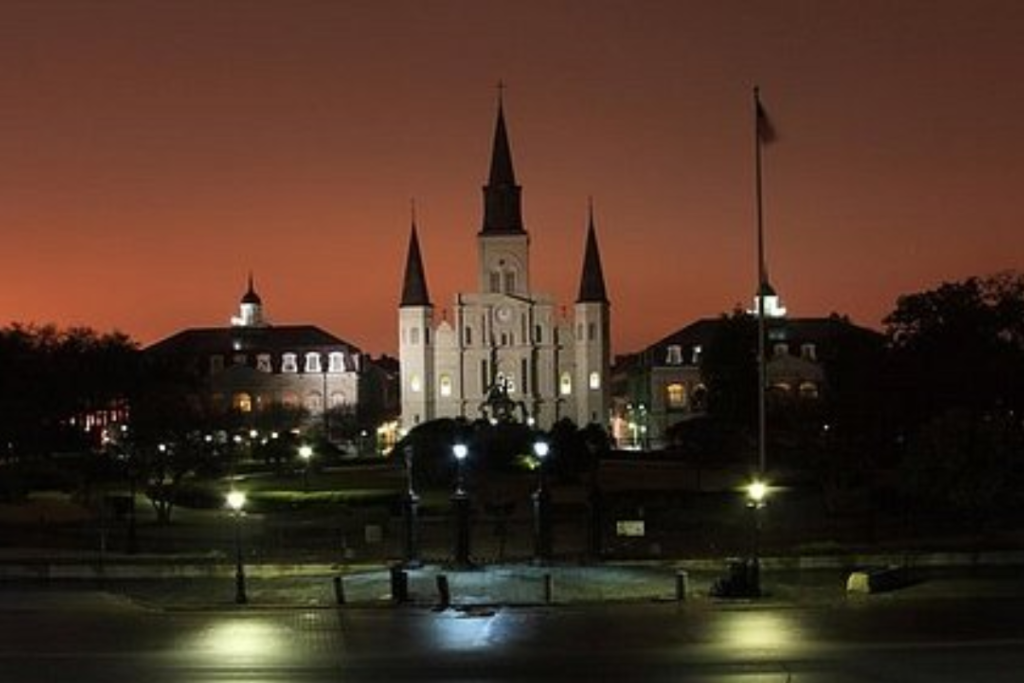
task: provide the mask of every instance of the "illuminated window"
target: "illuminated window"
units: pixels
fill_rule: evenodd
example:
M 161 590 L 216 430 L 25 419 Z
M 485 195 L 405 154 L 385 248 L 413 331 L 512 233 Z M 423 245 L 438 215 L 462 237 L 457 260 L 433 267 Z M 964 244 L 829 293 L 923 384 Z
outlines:
M 282 366 L 281 371 L 285 373 L 294 373 L 298 371 L 297 362 L 297 354 L 293 353 L 284 353 L 282 356 Z
M 808 399 L 817 399 L 819 396 L 819 390 L 817 385 L 813 382 L 802 382 L 799 387 L 799 394 L 801 398 Z
M 572 395 L 572 380 L 570 372 L 563 372 L 560 378 L 559 387 L 559 393 L 564 396 Z
M 441 397 L 448 397 L 452 395 L 452 380 L 450 376 L 446 374 L 440 376 L 439 385 L 439 389 Z
M 682 357 L 682 350 L 680 345 L 670 345 L 667 347 L 666 360 L 666 365 L 682 365 L 683 362 Z
M 284 406 L 294 409 L 299 407 L 300 403 L 299 398 L 297 394 L 293 392 L 286 392 L 282 394 L 282 398 L 281 400 Z
M 345 368 L 344 363 L 344 355 L 340 352 L 331 352 L 329 355 L 329 372 L 336 373 L 344 372 Z
M 310 373 L 316 373 L 321 372 L 321 363 L 320 354 L 312 352 L 306 354 L 305 359 L 305 372 Z
M 253 406 L 251 396 L 246 393 L 238 393 L 233 396 L 232 403 L 232 407 L 236 410 L 243 413 L 248 413 L 252 411 Z
M 693 364 L 699 364 L 702 351 L 702 347 L 698 345 L 693 348 Z
M 596 390 L 601 388 L 601 378 L 599 372 L 594 371 L 589 374 L 589 386 L 591 390 Z
M 669 409 L 680 409 L 686 407 L 686 387 L 681 383 L 673 383 L 666 386 L 666 402 Z
M 410 379 L 410 388 L 412 392 L 417 393 L 422 392 L 422 382 L 420 376 L 417 374 L 413 374 Z
M 261 372 L 268 373 L 272 372 L 271 361 L 271 356 L 268 354 L 259 354 L 257 357 L 257 370 Z

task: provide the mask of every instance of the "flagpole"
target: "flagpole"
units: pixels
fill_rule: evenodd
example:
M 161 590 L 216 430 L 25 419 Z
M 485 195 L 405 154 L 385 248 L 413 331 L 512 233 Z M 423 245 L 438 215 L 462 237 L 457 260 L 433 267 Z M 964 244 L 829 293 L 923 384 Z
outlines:
M 764 247 L 762 174 L 762 148 L 764 127 L 768 122 L 762 121 L 764 115 L 759 96 L 759 89 L 756 85 L 753 90 L 755 115 L 755 174 L 756 196 L 757 260 L 758 373 L 758 474 L 762 477 L 766 469 L 767 452 L 766 403 L 767 384 L 765 302 L 766 274 Z

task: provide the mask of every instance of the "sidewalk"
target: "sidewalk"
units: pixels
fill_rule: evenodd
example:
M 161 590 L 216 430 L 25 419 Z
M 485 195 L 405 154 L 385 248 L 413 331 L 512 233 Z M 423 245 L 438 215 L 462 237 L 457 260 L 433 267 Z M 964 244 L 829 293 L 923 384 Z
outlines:
M 489 565 L 463 571 L 434 564 L 406 571 L 409 606 L 431 608 L 441 604 L 438 577 L 445 577 L 452 607 L 621 604 L 630 602 L 677 601 L 727 605 L 748 604 L 802 606 L 827 606 L 853 600 L 958 599 L 1024 597 L 1024 573 L 1018 568 L 928 568 L 913 570 L 914 582 L 898 590 L 870 596 L 846 595 L 846 572 L 832 569 L 763 571 L 761 583 L 765 596 L 754 601 L 720 600 L 709 596 L 710 585 L 723 574 L 708 568 L 686 569 L 686 562 L 657 563 L 535 566 L 528 564 Z M 319 565 L 294 567 L 288 572 L 268 572 L 266 566 L 246 576 L 247 605 L 236 605 L 234 572 L 222 572 L 217 576 L 171 578 L 22 580 L 0 581 L 0 609 L 24 609 L 39 602 L 25 596 L 44 594 L 46 605 L 72 608 L 83 593 L 96 592 L 110 596 L 114 603 L 125 598 L 152 608 L 174 610 L 314 608 L 360 608 L 393 606 L 391 568 L 380 566 L 336 567 Z

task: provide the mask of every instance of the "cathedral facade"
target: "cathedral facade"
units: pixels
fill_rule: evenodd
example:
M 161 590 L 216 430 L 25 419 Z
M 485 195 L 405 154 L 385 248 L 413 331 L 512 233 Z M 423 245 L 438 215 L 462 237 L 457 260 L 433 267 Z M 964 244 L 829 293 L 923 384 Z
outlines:
M 581 427 L 593 423 L 606 427 L 609 419 L 610 311 L 591 209 L 586 233 L 578 295 L 570 314 L 559 307 L 551 296 L 533 291 L 530 267 L 530 236 L 523 224 L 520 187 L 516 182 L 502 104 L 499 100 L 489 178 L 483 189 L 483 221 L 477 235 L 477 291 L 454 296 L 451 320 L 435 321 L 415 221 L 411 231 L 399 311 L 402 425 L 405 430 L 437 418 L 493 418 L 495 406 L 506 406 L 504 416 L 546 428 L 567 417 Z

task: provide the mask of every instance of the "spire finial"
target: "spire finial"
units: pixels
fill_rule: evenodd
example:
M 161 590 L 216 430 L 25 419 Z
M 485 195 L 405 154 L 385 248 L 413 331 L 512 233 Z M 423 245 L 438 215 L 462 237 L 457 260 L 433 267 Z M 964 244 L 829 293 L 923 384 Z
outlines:
M 503 79 L 499 79 L 497 84 L 498 96 L 498 102 L 499 108 L 503 107 L 503 100 L 504 92 L 507 86 Z
M 411 222 L 414 228 L 417 224 L 416 201 L 415 196 L 410 199 Z

